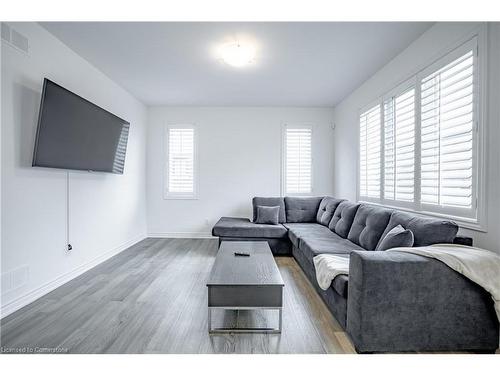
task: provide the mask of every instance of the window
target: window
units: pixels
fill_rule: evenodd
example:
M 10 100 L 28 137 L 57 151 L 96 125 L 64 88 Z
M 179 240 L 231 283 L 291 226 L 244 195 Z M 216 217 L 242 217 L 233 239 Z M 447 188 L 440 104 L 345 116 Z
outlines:
M 384 101 L 384 160 L 383 164 L 384 172 L 384 198 L 387 200 L 406 202 L 414 202 L 415 167 L 415 89 L 412 87 L 399 94 L 392 96 Z
M 458 207 L 468 209 L 472 209 L 473 181 L 473 147 L 474 119 L 473 115 L 474 99 L 474 52 L 470 51 L 438 70 L 425 77 L 421 81 L 421 202 L 432 205 Z
M 380 172 L 381 150 L 381 138 L 380 119 L 381 121 L 380 105 L 377 105 L 360 115 L 360 195 L 371 198 L 379 198 L 381 190 L 380 187 L 381 176 Z
M 166 179 L 165 196 L 168 198 L 194 198 L 197 194 L 195 181 L 196 165 L 196 144 L 195 140 L 196 136 L 194 127 L 190 125 L 173 125 L 167 127 L 166 138 L 167 157 L 166 170 Z
M 423 70 L 414 77 L 380 99 L 378 104 L 361 113 L 360 118 L 359 155 L 359 199 L 437 215 L 451 216 L 466 223 L 477 223 L 479 219 L 476 197 L 479 188 L 478 169 L 478 142 L 478 89 L 477 38 L 474 38 Z
M 304 195 L 312 193 L 312 127 L 308 126 L 296 126 L 285 125 L 283 140 L 284 144 L 283 179 L 284 195 Z

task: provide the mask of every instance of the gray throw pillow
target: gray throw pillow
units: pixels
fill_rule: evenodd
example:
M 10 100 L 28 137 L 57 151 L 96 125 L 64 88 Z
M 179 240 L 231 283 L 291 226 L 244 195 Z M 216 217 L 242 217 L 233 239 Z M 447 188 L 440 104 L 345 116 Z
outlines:
M 257 206 L 257 217 L 255 223 L 262 224 L 272 224 L 277 225 L 279 222 L 279 217 L 280 207 L 278 206 Z
M 378 251 L 382 251 L 398 247 L 412 247 L 414 242 L 414 236 L 412 231 L 408 229 L 404 229 L 401 225 L 397 225 L 397 226 L 390 230 L 380 241 L 375 250 Z

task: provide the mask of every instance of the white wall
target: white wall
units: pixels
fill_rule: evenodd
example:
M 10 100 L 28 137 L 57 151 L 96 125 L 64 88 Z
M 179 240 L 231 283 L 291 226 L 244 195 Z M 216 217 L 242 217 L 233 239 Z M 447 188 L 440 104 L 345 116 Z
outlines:
M 1 165 L 2 188 L 1 269 L 3 275 L 20 267 L 29 267 L 29 275 L 25 285 L 9 292 L 2 284 L 2 316 L 9 313 L 144 237 L 147 231 L 145 186 L 146 176 L 145 158 L 147 109 L 128 93 L 46 31 L 36 23 L 8 23 L 14 28 L 29 39 L 31 52 L 27 55 L 16 50 L 2 41 L 1 102 L 2 150 Z M 66 253 L 66 171 L 31 167 L 32 155 L 43 77 L 51 79 L 130 122 L 130 132 L 124 175 L 115 175 L 102 173 L 70 172 L 70 241 L 73 246 L 72 254 Z
M 334 108 L 334 119 L 336 126 L 334 142 L 335 161 L 334 188 L 335 195 L 355 200 L 357 188 L 357 169 L 358 157 L 357 152 L 358 118 L 360 109 L 366 106 L 434 60 L 481 25 L 476 23 L 437 23 L 406 49 Z M 499 214 L 500 210 L 499 193 L 500 189 L 499 170 L 500 161 L 499 152 L 500 134 L 499 130 L 500 74 L 500 23 L 493 23 L 488 25 L 488 36 L 489 54 L 487 62 L 488 66 L 487 116 L 484 130 L 487 134 L 486 155 L 485 165 L 486 169 L 487 211 L 487 232 L 480 232 L 461 229 L 461 232 L 474 237 L 476 245 L 500 252 L 499 240 L 500 236 Z
M 149 110 L 148 135 L 148 188 L 147 192 L 148 206 L 148 227 L 150 236 L 208 236 L 212 226 L 222 216 L 234 216 L 251 217 L 251 197 L 256 196 L 280 196 L 281 156 L 281 128 L 283 123 L 313 123 L 313 175 L 314 195 L 332 194 L 333 188 L 333 132 L 330 126 L 332 121 L 332 109 L 326 108 L 208 107 L 154 107 Z M 199 171 L 199 192 L 197 200 L 164 200 L 162 194 L 164 169 L 163 128 L 169 124 L 194 123 L 198 131 Z

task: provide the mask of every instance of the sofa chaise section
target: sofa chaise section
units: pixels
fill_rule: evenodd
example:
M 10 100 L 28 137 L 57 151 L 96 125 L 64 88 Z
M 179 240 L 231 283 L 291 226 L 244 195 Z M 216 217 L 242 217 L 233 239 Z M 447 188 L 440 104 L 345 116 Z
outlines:
M 257 224 L 252 222 L 246 218 L 222 217 L 213 229 L 213 236 L 226 237 L 253 238 L 287 238 L 287 229 L 281 224 L 274 225 L 264 224 Z
M 219 237 L 219 245 L 222 240 L 229 241 L 267 241 L 275 255 L 281 255 L 290 254 L 291 250 L 290 242 L 288 239 L 287 229 L 281 224 L 274 225 L 264 224 L 257 224 L 252 222 L 246 218 L 222 217 L 212 229 L 212 235 Z

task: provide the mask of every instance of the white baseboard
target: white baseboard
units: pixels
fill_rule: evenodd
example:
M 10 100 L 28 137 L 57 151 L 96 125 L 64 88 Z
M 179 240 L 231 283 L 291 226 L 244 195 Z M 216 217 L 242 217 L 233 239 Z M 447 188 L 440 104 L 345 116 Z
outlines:
M 204 239 L 209 238 L 216 238 L 209 232 L 150 232 L 149 234 L 148 232 L 148 237 L 159 238 L 200 238 Z
M 72 270 L 37 288 L 30 291 L 1 307 L 0 312 L 0 318 L 3 318 L 11 314 L 64 284 L 103 262 L 147 237 L 146 235 L 140 235 L 104 253 L 88 262 L 83 264 Z

